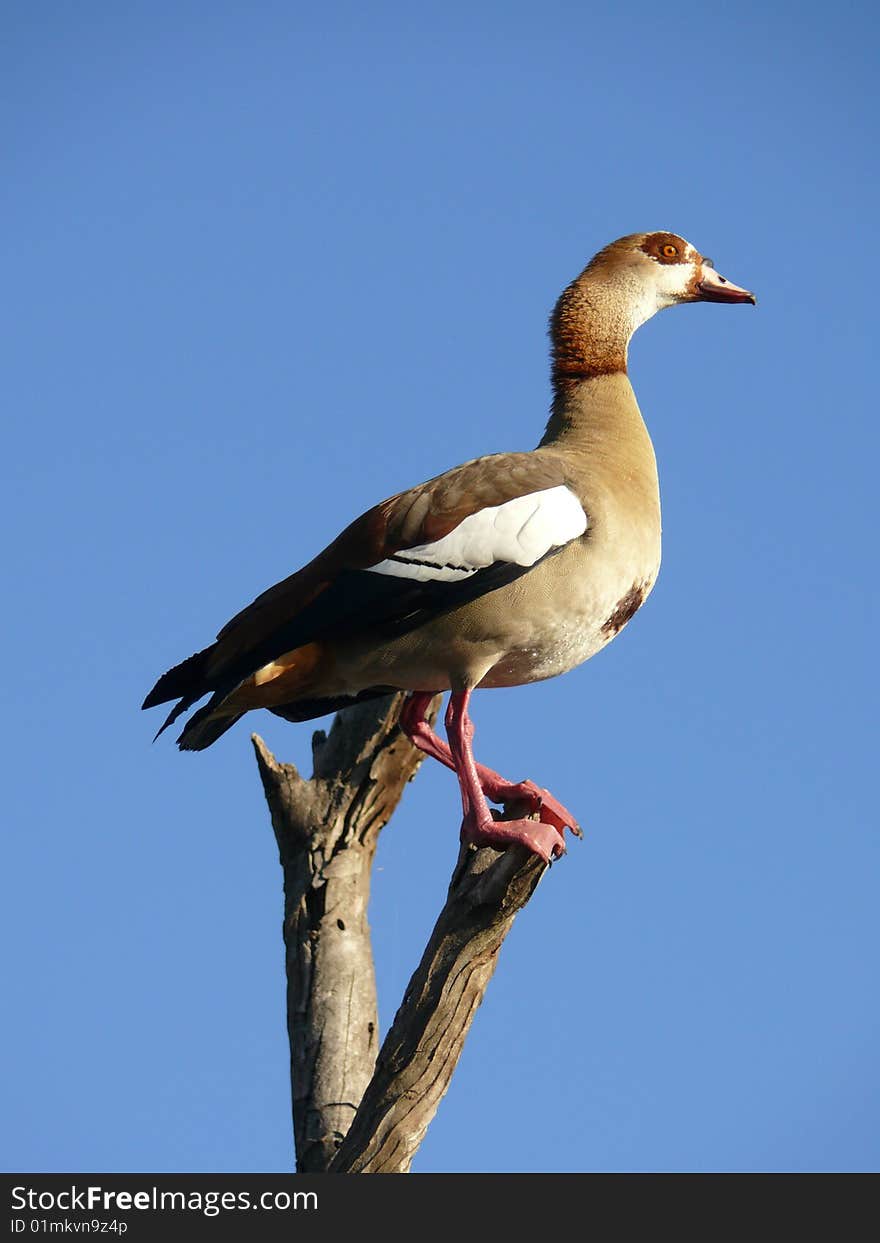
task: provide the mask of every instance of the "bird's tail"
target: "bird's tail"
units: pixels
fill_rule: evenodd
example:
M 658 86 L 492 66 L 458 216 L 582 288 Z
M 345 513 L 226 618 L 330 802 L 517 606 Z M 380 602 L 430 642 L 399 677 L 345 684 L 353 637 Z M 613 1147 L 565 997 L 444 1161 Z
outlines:
M 189 699 L 189 705 L 199 698 L 212 687 L 205 685 L 207 664 L 216 644 L 192 655 L 162 675 L 144 700 L 142 708 L 147 709 L 174 699 Z M 166 728 L 171 719 L 162 728 Z
M 246 710 L 234 710 L 223 712 L 216 701 L 216 695 L 189 719 L 177 741 L 180 751 L 201 751 L 210 746 L 239 720 Z
M 257 683 L 251 677 L 239 683 L 236 676 L 209 671 L 214 645 L 188 658 L 161 676 L 142 704 L 146 708 L 177 699 L 155 736 L 157 738 L 205 695 L 213 692 L 210 699 L 187 722 L 177 741 L 181 750 L 200 751 L 210 746 L 239 720 L 250 708 L 265 707 L 287 720 L 298 722 L 317 718 L 350 706 L 363 700 L 394 693 L 394 688 L 380 686 L 366 689 L 357 694 L 322 698 L 308 693 L 309 678 L 320 656 L 320 649 L 315 645 L 304 646 L 289 654 L 275 675 Z M 274 705 L 270 697 L 273 686 L 291 694 L 291 699 Z

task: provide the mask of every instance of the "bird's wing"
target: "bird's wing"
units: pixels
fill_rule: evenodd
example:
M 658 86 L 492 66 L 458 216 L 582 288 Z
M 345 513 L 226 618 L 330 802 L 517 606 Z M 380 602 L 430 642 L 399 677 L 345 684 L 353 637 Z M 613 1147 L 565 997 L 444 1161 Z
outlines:
M 162 677 L 144 704 L 148 706 L 181 696 L 191 701 L 197 688 L 225 693 L 268 663 L 308 643 L 375 634 L 377 641 L 415 628 L 522 575 L 549 554 L 585 533 L 588 517 L 558 462 L 528 452 L 479 458 L 378 504 L 359 518 L 307 566 L 264 592 L 222 628 L 214 645 L 190 660 L 192 678 L 174 677 L 188 668 L 188 661 Z
M 337 638 L 374 631 L 385 636 L 409 630 L 528 571 L 547 554 L 585 533 L 588 518 L 557 464 L 528 454 L 506 454 L 478 459 L 379 504 L 356 521 L 307 567 L 265 592 L 223 628 L 218 637 L 218 656 L 224 665 L 235 655 L 248 653 L 252 671 L 285 652 L 317 638 Z

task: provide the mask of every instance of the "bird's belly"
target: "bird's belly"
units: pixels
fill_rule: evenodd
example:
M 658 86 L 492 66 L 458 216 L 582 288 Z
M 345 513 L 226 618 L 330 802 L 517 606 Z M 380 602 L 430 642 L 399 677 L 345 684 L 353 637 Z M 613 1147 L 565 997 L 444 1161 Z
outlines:
M 485 688 L 514 686 L 551 678 L 569 671 L 590 658 L 606 644 L 611 636 L 603 633 L 596 625 L 570 618 L 561 620 L 546 628 L 531 642 L 510 649 L 497 661 L 478 684 Z
M 581 580 L 579 590 L 567 591 L 565 609 L 559 607 L 540 574 L 529 575 L 483 598 L 479 609 L 469 606 L 437 618 L 414 631 L 365 651 L 337 649 L 338 671 L 346 691 L 352 693 L 368 685 L 385 685 L 411 690 L 446 690 L 462 684 L 487 688 L 514 686 L 550 678 L 571 670 L 598 652 L 618 633 L 647 597 L 656 576 L 656 563 L 647 568 L 631 564 L 597 572 Z
M 540 619 L 540 627 L 522 641 L 511 644 L 480 682 L 482 687 L 503 687 L 543 680 L 568 672 L 593 656 L 611 641 L 642 604 L 653 586 L 654 576 L 635 573 L 616 582 L 590 585 L 565 613 L 544 613 Z

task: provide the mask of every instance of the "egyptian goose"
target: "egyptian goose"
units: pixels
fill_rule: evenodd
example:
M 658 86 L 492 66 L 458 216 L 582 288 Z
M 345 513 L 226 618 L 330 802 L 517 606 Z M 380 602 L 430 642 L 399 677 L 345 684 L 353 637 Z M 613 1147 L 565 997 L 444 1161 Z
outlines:
M 142 706 L 178 700 L 159 733 L 208 692 L 212 697 L 187 723 L 178 741 L 182 750 L 204 750 L 250 709 L 265 708 L 290 721 L 308 720 L 394 690 L 408 690 L 400 725 L 416 746 L 457 773 L 463 805 L 462 841 L 501 849 L 519 842 L 549 862 L 564 852 L 564 828 L 581 833 L 571 813 L 532 781 L 512 783 L 474 761 L 468 705 L 473 689 L 521 685 L 564 673 L 592 656 L 616 635 L 644 602 L 658 574 L 661 544 L 660 502 L 654 451 L 627 375 L 627 350 L 632 333 L 662 307 L 691 302 L 755 303 L 754 294 L 727 281 L 683 238 L 667 231 L 629 235 L 604 247 L 562 294 L 551 317 L 553 405 L 544 436 L 536 450 L 483 456 L 380 503 L 355 521 L 308 565 L 269 589 L 224 626 L 214 643 L 162 675 Z M 446 715 L 447 745 L 432 731 L 424 716 L 434 694 L 452 691 Z M 499 803 L 521 800 L 540 820 L 494 821 L 486 799 Z

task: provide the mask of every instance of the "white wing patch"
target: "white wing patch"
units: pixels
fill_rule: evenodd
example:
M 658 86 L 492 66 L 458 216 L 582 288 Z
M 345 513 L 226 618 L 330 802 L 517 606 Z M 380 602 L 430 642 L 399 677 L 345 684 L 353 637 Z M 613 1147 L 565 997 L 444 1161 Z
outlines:
M 522 566 L 532 566 L 552 549 L 563 545 L 583 534 L 588 526 L 587 516 L 574 493 L 563 484 L 519 497 L 494 507 L 488 507 L 468 516 L 440 540 L 399 551 L 390 558 L 368 568 L 371 572 L 423 581 L 460 581 L 497 562 L 513 563 Z

